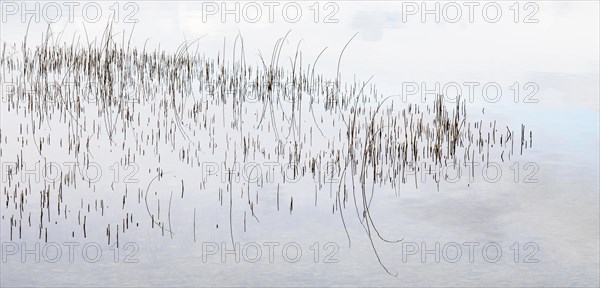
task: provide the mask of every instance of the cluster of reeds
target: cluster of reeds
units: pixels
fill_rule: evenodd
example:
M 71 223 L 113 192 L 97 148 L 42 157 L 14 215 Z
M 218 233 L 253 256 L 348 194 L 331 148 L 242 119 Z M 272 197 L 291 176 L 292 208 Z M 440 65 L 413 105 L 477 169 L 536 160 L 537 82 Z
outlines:
M 3 221 L 9 221 L 11 234 L 14 226 L 21 236 L 22 220 L 32 225 L 31 216 L 39 217 L 39 237 L 47 237 L 46 223 L 60 220 L 61 212 L 66 220 L 69 209 L 62 201 L 65 187 L 77 187 L 78 178 L 70 172 L 60 176 L 60 182 L 45 185 L 39 192 L 39 211 L 26 207 L 27 199 L 36 195 L 31 187 L 13 179 L 25 162 L 38 157 L 45 159 L 48 148 L 62 150 L 84 166 L 88 165 L 96 152 L 111 147 L 121 155 L 121 164 L 133 163 L 139 158 L 152 158 L 158 167 L 152 173 L 150 184 L 137 187 L 137 205 L 145 205 L 152 228 L 157 227 L 173 236 L 170 220 L 172 193 L 169 202 L 167 221 L 161 220 L 159 199 L 155 207 L 148 202 L 152 182 L 162 180 L 161 155 L 173 150 L 181 166 L 197 168 L 208 158 L 224 159 L 224 163 L 275 161 L 293 169 L 277 169 L 259 176 L 259 188 L 272 173 L 278 173 L 282 183 L 277 184 L 277 210 L 279 210 L 279 187 L 286 179 L 311 178 L 316 181 L 315 194 L 328 186 L 334 193 L 332 207 L 334 213 L 339 212 L 345 227 L 343 208 L 350 202 L 373 244 L 374 235 L 385 241 L 374 224 L 370 211 L 376 184 L 398 189 L 400 185 L 411 181 L 409 172 L 426 167 L 438 184 L 443 177 L 441 167 L 456 166 L 466 168 L 469 162 L 486 161 L 499 153 L 501 161 L 514 155 L 515 132 L 508 128 L 496 128 L 496 123 L 467 122 L 466 101 L 458 101 L 447 106 L 441 95 L 424 105 L 405 104 L 395 97 L 383 97 L 370 82 L 343 83 L 338 75 L 333 81 L 315 73 L 318 58 L 308 65 L 303 64 L 302 53 L 297 47 L 293 58 L 280 59 L 288 34 L 277 41 L 269 59 L 261 58 L 258 66 L 246 64 L 243 37 L 235 37 L 231 56 L 227 58 L 224 52 L 212 58 L 199 53 L 199 41 L 183 42 L 175 52 L 129 46 L 130 40 L 118 42 L 109 25 L 101 38 L 84 43 L 56 44 L 52 33 L 46 33 L 40 46 L 28 47 L 25 39 L 19 53 L 9 54 L 5 43 L 0 61 L 2 81 L 15 84 L 2 105 L 2 111 L 21 119 L 18 135 L 8 135 L 0 129 L 0 142 L 22 148 L 18 150 L 0 148 L 3 157 L 15 157 L 17 165 L 8 171 L 8 183 L 4 187 Z M 87 237 L 87 222 L 94 210 L 104 216 L 105 205 L 101 195 L 93 202 L 82 199 L 77 215 L 83 237 Z M 127 191 L 125 187 L 119 206 L 125 215 L 120 223 L 114 223 L 117 232 L 111 234 L 111 224 L 104 227 L 108 241 L 127 231 L 134 222 L 132 213 L 126 211 Z M 242 197 L 246 196 L 249 214 L 258 221 L 255 211 L 259 202 L 258 189 L 248 183 L 241 190 Z M 218 192 L 221 205 L 225 192 L 229 199 L 230 222 L 234 185 L 231 173 Z M 518 142 L 521 151 L 531 145 L 531 131 L 527 142 L 523 125 Z M 192 186 L 202 190 L 208 180 L 201 177 Z M 293 198 L 289 198 L 289 214 L 293 212 Z M 181 198 L 185 198 L 184 183 L 181 179 Z M 327 175 L 341 180 L 332 185 Z M 194 207 L 194 241 L 196 225 L 196 211 Z M 33 148 L 37 155 L 23 154 Z

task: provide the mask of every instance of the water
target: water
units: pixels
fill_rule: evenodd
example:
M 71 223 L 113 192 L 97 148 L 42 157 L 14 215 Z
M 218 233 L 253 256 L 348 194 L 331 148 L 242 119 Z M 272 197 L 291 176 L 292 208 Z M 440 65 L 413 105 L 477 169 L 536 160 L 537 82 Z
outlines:
M 116 107 L 98 113 L 98 103 L 84 103 L 83 131 L 64 123 L 73 116 L 52 111 L 53 117 L 40 122 L 2 103 L 2 169 L 21 158 L 30 170 L 40 160 L 39 182 L 18 174 L 9 182 L 3 177 L 1 202 L 2 286 L 314 286 L 318 285 L 361 286 L 535 286 L 599 285 L 598 102 L 598 2 L 536 2 L 538 23 L 514 23 L 512 3 L 500 3 L 503 17 L 495 24 L 476 16 L 473 22 L 402 20 L 402 2 L 336 2 L 329 11 L 320 5 L 322 19 L 337 6 L 336 23 L 314 23 L 312 3 L 302 4 L 303 18 L 293 25 L 276 16 L 272 24 L 265 17 L 258 23 L 221 21 L 214 17 L 202 22 L 202 5 L 192 2 L 137 2 L 136 23 L 129 46 L 152 53 L 158 48 L 172 54 L 182 42 L 201 38 L 187 49 L 210 59 L 224 59 L 230 62 L 240 55 L 240 43 L 233 52 L 235 37 L 241 32 L 248 67 L 263 67 L 258 51 L 269 64 L 275 42 L 292 29 L 281 50 L 280 65 L 289 74 L 293 66 L 305 73 L 326 46 L 314 70 L 325 79 L 335 80 L 340 53 L 355 33 L 359 32 L 344 51 L 340 67 L 341 83 L 361 85 L 373 75 L 365 89 L 365 109 L 372 109 L 388 95 L 400 95 L 384 105 L 379 115 L 397 115 L 411 103 L 424 111 L 434 103 L 434 91 L 423 103 L 424 88 L 432 90 L 438 81 L 449 100 L 459 86 L 472 130 L 475 122 L 483 121 L 484 140 L 496 120 L 496 142 L 509 129 L 515 133 L 514 148 L 494 146 L 489 159 L 497 163 L 502 176 L 494 178 L 494 170 L 482 168 L 486 161 L 479 158 L 472 181 L 463 165 L 461 180 L 453 181 L 454 169 L 440 167 L 451 177 L 437 184 L 432 176 L 420 173 L 400 185 L 366 182 L 367 198 L 374 194 L 369 209 L 372 222 L 385 240 L 404 240 L 397 243 L 384 242 L 372 231 L 373 246 L 361 223 L 363 202 L 358 189 L 356 193 L 358 209 L 354 207 L 351 176 L 340 177 L 340 169 L 327 170 L 331 150 L 347 151 L 346 129 L 336 110 L 323 109 L 323 100 L 310 106 L 306 97 L 300 106 L 302 120 L 290 121 L 291 102 L 281 101 L 261 123 L 262 103 L 243 102 L 240 115 L 232 106 L 208 101 L 197 122 L 183 112 L 181 127 L 171 110 L 160 105 L 164 90 L 143 105 L 126 104 L 136 116 L 125 131 Z M 51 25 L 52 32 L 64 31 L 58 43 L 79 43 L 78 48 L 101 39 L 109 16 L 94 24 L 77 15 L 73 23 L 59 22 Z M 94 184 L 79 178 L 63 188 L 60 216 L 57 211 L 58 184 L 44 183 L 43 163 L 57 163 L 65 175 L 73 163 L 96 163 L 101 171 L 99 178 L 89 168 L 84 175 L 99 180 Z M 313 179 L 310 172 L 297 178 L 284 166 L 295 141 L 301 144 L 302 162 L 322 152 L 321 181 Z M 16 17 L 2 27 L 2 43 L 16 44 L 15 59 L 22 59 L 20 45 L 28 25 Z M 239 128 L 231 126 L 241 114 L 242 133 L 262 147 L 243 160 Z M 28 47 L 39 45 L 48 27 L 44 22 L 29 24 Z M 68 151 L 68 131 L 90 141 L 91 146 L 76 154 Z M 133 25 L 119 22 L 112 29 L 116 44 L 127 43 Z M 336 196 L 339 182 L 346 183 L 349 198 L 341 217 Z M 212 98 L 197 92 L 176 103 L 188 113 L 193 102 Z M 520 153 L 520 124 L 532 133 L 532 146 Z M 40 190 L 50 189 L 50 208 L 40 217 Z M 230 181 L 222 163 L 240 163 L 240 176 Z M 157 129 L 156 118 L 162 134 L 158 147 L 142 140 Z M 13 194 L 28 190 L 22 216 Z M 3 83 L 20 76 L 3 65 Z M 22 236 L 18 237 L 18 225 L 10 227 L 11 216 L 22 221 Z M 30 130 L 34 121 L 37 135 L 19 131 L 19 123 Z M 286 152 L 278 157 L 274 152 L 279 138 Z M 495 86 L 502 89 L 501 98 L 492 104 Z M 293 65 L 300 39 L 301 65 Z M 232 239 L 241 246 L 237 255 L 225 251 L 233 248 Z M 116 123 L 113 143 L 108 138 L 110 123 Z M 34 144 L 51 135 L 50 144 L 45 139 L 40 153 Z M 379 97 L 375 101 L 370 84 L 376 85 Z M 356 134 L 364 144 L 365 127 Z M 28 255 L 23 248 L 34 249 L 37 242 L 41 247 Z M 102 11 L 108 14 L 112 3 L 104 3 Z M 192 162 L 182 161 L 182 147 Z M 204 122 L 205 116 L 208 130 L 194 126 Z M 260 183 L 247 183 L 260 174 Z M 522 7 L 521 18 L 532 10 Z M 445 101 L 450 112 L 456 104 Z M 86 215 L 86 236 L 81 224 Z M 103 254 L 96 263 L 96 248 Z M 353 176 L 359 190 L 360 177 Z M 359 125 L 368 119 L 361 114 Z M 70 262 L 69 247 L 75 252 Z M 38 224 L 45 225 L 40 236 Z

